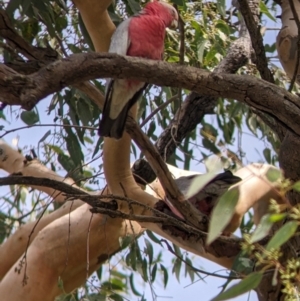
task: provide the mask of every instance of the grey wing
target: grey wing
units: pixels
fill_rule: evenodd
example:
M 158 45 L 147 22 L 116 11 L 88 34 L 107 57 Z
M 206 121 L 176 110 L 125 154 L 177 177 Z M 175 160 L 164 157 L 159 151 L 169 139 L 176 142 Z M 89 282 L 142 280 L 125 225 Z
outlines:
M 198 196 L 201 192 L 205 194 L 210 193 L 214 194 L 213 193 L 222 195 L 229 187 L 241 181 L 241 178 L 238 177 L 233 175 L 230 171 L 225 171 L 225 172 L 218 174 L 216 174 L 214 178 L 211 179 L 210 182 L 205 185 L 199 192 L 192 196 L 190 197 L 192 197 L 198 194 Z M 183 195 L 186 195 L 188 191 L 193 179 L 196 177 L 200 177 L 203 175 L 199 174 L 201 175 L 196 175 L 184 176 L 177 179 L 175 181 L 178 187 L 181 191 Z
M 111 43 L 109 49 L 109 53 L 115 53 L 121 55 L 126 55 L 130 44 L 129 31 L 129 26 L 131 19 L 131 18 L 124 20 L 119 26 L 118 26 L 111 39 Z
M 186 196 L 192 181 L 196 176 L 199 176 L 196 173 L 195 175 L 185 176 L 180 177 L 176 179 L 175 180 L 175 184 L 176 182 L 177 186 L 183 195 Z
M 119 25 L 116 30 L 112 36 L 110 45 L 109 49 L 109 53 L 115 53 L 121 55 L 126 55 L 128 49 L 130 45 L 129 30 L 129 26 L 131 19 L 132 18 L 128 18 Z M 111 79 L 107 79 L 106 84 L 106 93 L 110 85 Z

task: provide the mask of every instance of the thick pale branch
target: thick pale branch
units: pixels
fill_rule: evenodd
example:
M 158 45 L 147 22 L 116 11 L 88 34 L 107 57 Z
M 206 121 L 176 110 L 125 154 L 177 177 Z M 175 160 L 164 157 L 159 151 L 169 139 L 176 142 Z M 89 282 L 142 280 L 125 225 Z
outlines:
M 94 271 L 113 254 L 120 249 L 119 238 L 128 235 L 138 235 L 140 231 L 140 227 L 135 223 L 125 222 L 119 219 L 112 219 L 103 215 L 93 215 L 89 212 L 90 208 L 88 205 L 83 205 L 70 213 L 65 215 L 54 221 L 40 231 L 30 246 L 27 252 L 26 259 L 27 266 L 26 275 L 28 277 L 27 285 L 22 286 L 25 270 L 24 261 L 20 273 L 16 273 L 15 270 L 20 268 L 18 259 L 15 264 L 5 276 L 0 285 L 0 292 L 2 296 L 9 296 L 9 300 L 22 300 L 26 301 L 39 300 L 52 300 L 57 296 L 65 292 L 69 292 L 81 285 L 85 281 L 87 274 L 89 275 Z M 60 278 L 63 284 L 63 291 L 58 283 Z
M 85 25 L 96 51 L 100 52 L 104 52 L 108 51 L 111 36 L 115 30 L 115 26 L 110 18 L 108 12 L 106 10 L 113 0 L 78 0 L 72 0 L 80 12 Z
M 0 265 L 0 279 L 2 279 L 5 274 L 22 254 L 25 250 L 26 246 L 30 244 L 39 232 L 43 228 L 55 220 L 84 204 L 81 200 L 75 200 L 73 203 L 69 202 L 65 204 L 57 210 L 48 215 L 42 217 L 37 224 L 36 221 L 28 223 L 22 226 L 0 246 L 0 258 L 2 259 Z M 65 178 L 61 177 L 36 160 L 28 161 L 23 155 L 0 140 L 0 168 L 11 174 L 16 174 L 28 176 L 45 177 L 50 180 L 63 183 L 64 187 L 68 187 L 82 193 L 82 190 L 75 185 L 73 180 L 69 178 Z M 46 193 L 55 201 L 61 203 L 65 201 L 66 197 L 61 192 L 61 191 L 51 187 L 39 186 L 38 183 L 29 183 L 30 186 Z M 14 176 L 13 178 L 22 179 L 22 176 Z
M 77 54 L 52 64 L 31 75 L 26 76 L 6 75 L 6 69 L 0 76 L 0 90 L 2 94 L 1 100 L 11 105 L 16 104 L 28 109 L 33 107 L 37 102 L 46 96 L 67 86 L 76 84 L 85 80 L 104 77 L 123 78 L 132 78 L 159 85 L 181 87 L 209 96 L 233 98 L 271 115 L 277 120 L 284 124 L 295 133 L 300 134 L 300 125 L 294 122 L 300 114 L 300 103 L 298 97 L 277 86 L 250 76 L 245 76 L 226 74 L 214 74 L 197 68 L 181 66 L 164 62 L 159 62 L 137 58 L 119 56 L 111 54 L 88 53 L 90 54 Z M 2 64 L 0 71 L 4 70 Z
M 74 206 L 64 205 L 62 209 L 42 218 L 38 224 L 30 223 L 21 228 L 7 241 L 0 247 L 0 253 L 6 253 L 9 246 L 11 256 L 6 265 L 2 265 L 2 277 L 15 261 L 18 266 L 17 258 L 25 251 L 27 244 L 31 243 L 27 253 L 27 274 L 30 278 L 30 286 L 39 281 L 38 272 L 35 267 L 39 264 L 39 270 L 42 269 L 45 281 L 41 285 L 42 290 L 50 286 L 57 287 L 56 283 L 59 276 L 63 278 L 65 291 L 70 291 L 83 282 L 86 274 L 86 261 L 85 248 L 81 248 L 86 243 L 86 234 L 90 232 L 90 272 L 92 272 L 109 256 L 120 249 L 118 241 L 119 237 L 131 233 L 133 228 L 136 235 L 140 232 L 140 227 L 135 223 L 126 221 L 122 222 L 118 219 L 111 219 L 101 215 L 94 216 L 92 225 L 89 231 L 87 230 L 91 217 L 89 212 L 90 206 L 86 205 L 80 206 L 81 202 L 77 200 Z M 160 234 L 188 250 L 228 267 L 232 266 L 232 257 L 239 252 L 239 244 L 236 240 L 235 247 L 231 247 L 234 240 L 221 239 L 217 242 L 223 246 L 227 245 L 226 250 L 230 250 L 229 257 L 219 257 L 221 253 L 216 257 L 204 251 L 203 243 L 205 234 L 201 240 L 199 234 L 187 239 L 179 237 L 174 237 L 174 230 L 170 229 L 162 230 L 162 226 L 147 222 L 141 222 L 142 225 Z M 27 167 L 25 158 L 16 151 L 2 144 L 2 163 L 1 167 L 12 173 L 24 174 Z M 0 293 L 8 293 L 10 285 L 17 282 L 21 284 L 24 267 L 17 279 L 13 266 L 2 281 L 0 288 Z M 26 292 L 31 300 L 37 300 L 42 292 L 38 290 L 33 290 L 35 297 L 27 291 L 28 285 L 22 290 L 15 290 L 11 297 L 20 296 Z M 72 182 L 68 188 L 62 183 L 58 184 L 48 179 L 47 185 L 56 186 L 67 192 L 83 194 L 78 188 L 72 188 Z M 30 185 L 35 184 L 44 191 L 46 181 L 32 177 Z M 26 178 L 19 176 L 12 176 L 8 180 L 18 180 L 25 184 Z M 33 176 L 35 171 L 38 175 L 41 169 L 37 165 L 30 171 Z M 50 293 L 49 298 L 60 293 L 58 288 Z M 97 251 L 99 245 L 107 245 L 107 249 Z M 30 242 L 26 239 L 34 227 Z M 110 231 L 104 236 L 99 236 L 99 232 Z M 62 275 L 61 268 L 65 266 L 69 262 Z M 57 176 L 58 181 L 64 181 L 61 177 Z M 66 258 L 66 250 L 70 257 Z M 100 231 L 99 226 L 105 227 Z M 64 236 L 62 230 L 67 231 Z M 80 244 L 80 253 L 77 249 Z M 36 265 L 31 262 L 35 259 Z M 100 255 L 101 260 L 97 259 Z
M 132 234 L 137 236 L 142 228 L 135 222 L 122 221 L 118 219 L 110 219 L 105 216 L 97 215 L 92 217 L 89 205 L 79 200 L 67 203 L 57 210 L 48 215 L 44 216 L 37 222 L 32 222 L 22 226 L 0 246 L 1 261 L 0 266 L 0 279 L 4 278 L 0 285 L 0 295 L 10 296 L 10 300 L 40 300 L 41 296 L 46 300 L 52 300 L 56 296 L 62 293 L 57 284 L 60 275 L 64 283 L 64 290 L 70 291 L 81 285 L 84 281 L 87 273 L 86 248 L 88 232 L 90 235 L 89 275 L 112 254 L 120 250 L 119 237 Z M 36 160 L 29 161 L 21 154 L 1 141 L 0 148 L 0 167 L 10 173 L 14 174 L 46 177 L 58 188 L 67 192 L 83 194 L 82 190 L 74 185 L 74 181 L 59 176 Z M 67 198 L 54 188 L 49 188 L 44 185 L 43 181 L 34 183 L 38 178 L 32 177 L 33 181 L 28 182 L 29 185 L 46 192 L 56 200 L 62 202 Z M 18 265 L 29 245 L 26 257 L 27 267 L 27 275 L 30 282 L 22 288 L 22 281 L 25 271 L 24 260 L 20 275 L 14 271 Z M 22 181 L 23 176 L 13 176 L 8 179 Z M 35 290 L 29 289 L 33 286 L 40 288 Z M 100 245 L 107 246 L 99 250 Z M 43 275 L 39 276 L 41 270 Z
M 108 198 L 118 200 L 118 197 L 114 197 L 109 195 L 97 196 L 92 196 L 68 185 L 54 180 L 50 180 L 31 177 L 11 176 L 13 177 L 1 178 L 0 181 L 0 185 L 25 184 L 33 186 L 39 186 L 43 185 L 51 187 L 52 186 L 74 196 L 76 198 L 80 198 L 91 206 L 96 207 L 92 212 L 97 212 L 106 213 L 115 217 L 127 218 L 129 219 L 138 221 L 142 223 L 156 222 L 165 226 L 170 225 L 176 226 L 181 229 L 190 233 L 194 232 L 195 234 L 203 239 L 207 236 L 205 233 L 192 228 L 182 222 L 168 216 L 155 210 L 151 210 L 154 215 L 152 216 L 139 216 L 134 213 L 132 214 L 128 214 L 116 211 L 117 208 L 112 204 L 103 205 L 100 199 Z M 265 175 L 271 166 L 258 164 L 252 164 L 238 171 L 236 174 L 243 178 L 243 182 L 238 185 L 240 193 L 240 197 L 236 209 L 235 214 L 229 228 L 226 230 L 231 231 L 235 231 L 245 213 L 258 202 L 263 203 L 261 208 L 267 209 L 268 199 L 273 198 L 280 202 L 282 201 L 281 196 L 274 188 L 274 184 L 272 184 L 266 179 Z M 255 219 L 258 223 L 262 215 L 267 212 L 256 206 L 258 211 L 255 214 Z M 160 191 L 160 197 L 164 196 L 163 190 L 168 191 L 168 189 L 156 188 L 155 191 Z M 256 191 L 256 193 L 253 192 L 253 187 L 260 187 Z M 131 201 L 132 208 L 136 204 L 136 201 Z M 224 238 L 220 238 L 220 242 L 224 242 Z M 175 175 L 179 176 L 178 171 Z M 184 204 L 189 204 L 188 202 L 184 202 Z M 144 145 L 142 145 L 142 149 L 144 149 Z M 140 207 L 144 207 L 142 203 Z M 225 253 L 224 255 L 229 255 Z
M 10 174 L 20 175 L 29 177 L 44 178 L 48 179 L 48 181 L 55 180 L 56 182 L 60 182 L 62 186 L 66 187 L 70 187 L 75 190 L 82 192 L 82 191 L 75 183 L 71 178 L 65 178 L 58 175 L 50 169 L 45 166 L 35 159 L 31 160 L 25 157 L 20 153 L 16 150 L 12 148 L 8 145 L 2 140 L 0 140 L 0 168 L 4 170 Z M 46 193 L 57 202 L 63 202 L 67 199 L 61 194 L 62 189 L 55 190 L 55 187 L 48 186 L 41 183 L 36 185 L 30 185 L 30 182 L 25 183 L 32 187 L 37 189 Z
M 61 217 L 55 222 L 43 224 L 49 226 L 33 235 L 38 235 L 28 251 L 28 276 L 32 275 L 31 281 L 35 281 L 37 271 L 31 260 L 35 259 L 42 269 L 44 273 L 44 277 L 47 281 L 45 288 L 49 285 L 56 287 L 58 276 L 61 275 L 64 282 L 64 287 L 68 291 L 81 284 L 84 278 L 86 267 L 86 257 L 80 252 L 78 252 L 77 245 L 85 245 L 87 232 L 79 231 L 72 227 L 80 227 L 77 229 L 84 229 L 88 226 L 91 216 L 89 212 L 90 206 L 84 205 L 64 217 L 59 212 L 57 217 Z M 141 217 L 140 223 L 144 226 L 152 230 L 182 247 L 195 253 L 229 268 L 232 264 L 232 260 L 231 256 L 235 256 L 240 250 L 238 241 L 234 239 L 220 238 L 209 248 L 209 254 L 205 249 L 204 243 L 205 239 L 205 234 L 197 233 L 191 235 L 192 231 L 187 231 L 191 234 L 186 238 L 183 231 L 178 237 L 178 231 L 170 227 L 164 227 L 164 231 L 160 225 L 144 221 L 143 222 Z M 120 223 L 118 219 L 114 219 L 106 218 L 100 215 L 93 216 L 93 225 L 89 231 L 90 235 L 90 272 L 94 271 L 102 261 L 95 261 L 94 254 L 99 256 L 99 253 L 93 253 L 96 246 L 103 245 L 103 241 L 104 237 L 97 234 L 100 230 L 98 225 L 104 225 L 106 231 L 109 231 L 110 243 L 105 239 L 105 244 L 111 248 L 105 258 L 119 249 L 118 244 L 114 245 L 121 233 L 117 232 L 116 237 L 111 237 L 111 231 L 123 231 L 127 229 L 125 233 L 129 233 L 131 228 L 127 225 Z M 5 292 L 10 289 L 11 277 L 15 277 L 14 266 L 11 270 L 5 277 L 0 287 L 0 291 Z M 56 270 L 59 267 L 65 266 L 66 258 L 57 255 L 64 253 L 65 255 L 68 238 L 70 243 L 68 265 L 63 274 L 60 268 Z M 69 234 L 62 235 L 61 229 L 69 228 Z M 76 222 L 80 216 L 81 223 L 78 226 Z M 55 288 L 54 295 L 59 294 L 59 290 Z M 66 214 L 70 208 L 66 207 L 63 212 Z M 12 166 L 21 171 L 17 164 Z M 240 195 L 246 196 L 250 193 L 245 192 Z M 139 232 L 138 228 L 134 228 L 137 234 Z M 52 256 L 54 248 L 56 256 Z M 49 265 L 55 267 L 55 272 Z M 36 291 L 37 296 L 42 292 Z M 83 219 L 87 223 L 83 226 Z M 22 177 L 13 177 L 18 180 Z M 247 189 L 254 184 L 250 183 Z M 252 206 L 248 201 L 247 205 Z M 27 231 L 31 231 L 27 226 Z M 106 250 L 101 250 L 101 252 L 106 252 Z M 16 290 L 15 293 L 21 293 Z M 57 233 L 60 237 L 58 240 Z M 243 214 L 240 210 L 239 214 Z M 47 236 L 47 240 L 43 239 Z M 65 238 L 65 242 L 61 241 Z
M 16 262 L 35 238 L 41 230 L 54 221 L 60 218 L 65 215 L 67 215 L 80 206 L 85 204 L 80 200 L 76 200 L 74 201 L 65 203 L 63 206 L 49 214 L 44 216 L 37 221 L 29 222 L 22 226 L 18 228 L 16 232 L 9 237 L 4 243 L 0 245 L 0 279 L 2 279 L 8 271 Z
M 60 181 L 44 178 L 17 176 L 10 176 L 8 177 L 0 178 L 0 186 L 7 185 L 23 185 L 35 187 L 46 187 L 53 188 L 53 190 L 59 190 L 65 193 L 70 200 L 74 200 L 79 199 L 85 202 L 93 208 L 92 212 L 96 213 L 106 213 L 108 216 L 125 218 L 130 215 L 117 211 L 117 206 L 113 203 L 107 203 L 107 201 L 114 200 L 119 200 L 124 201 L 133 207 L 137 205 L 148 210 L 147 206 L 127 198 L 110 195 L 91 195 L 80 189 L 70 186 L 70 185 Z M 151 216 L 139 216 L 134 214 L 134 209 L 129 219 L 141 222 L 160 222 L 161 224 L 177 226 L 183 230 L 193 232 L 189 226 L 176 219 L 149 207 L 149 210 L 155 215 Z M 193 229 L 195 233 L 201 233 L 197 229 Z M 205 235 L 204 231 L 201 235 Z

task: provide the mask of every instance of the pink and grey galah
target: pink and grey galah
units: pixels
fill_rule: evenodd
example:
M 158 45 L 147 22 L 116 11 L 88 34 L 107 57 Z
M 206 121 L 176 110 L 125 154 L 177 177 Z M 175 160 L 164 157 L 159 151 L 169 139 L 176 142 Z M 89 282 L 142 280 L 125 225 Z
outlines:
M 178 14 L 174 7 L 164 2 L 155 0 L 152 2 L 147 3 L 142 11 L 121 23 L 117 28 L 112 37 L 109 52 L 118 54 L 157 60 L 162 60 L 163 56 L 165 35 L 167 27 L 176 28 L 178 23 Z M 99 127 L 99 135 L 119 139 L 122 137 L 127 116 L 130 108 L 138 101 L 147 85 L 147 83 L 129 79 L 108 79 L 106 87 L 105 103 L 102 116 Z
M 201 212 L 210 217 L 210 215 L 217 202 L 224 193 L 233 185 L 241 181 L 242 179 L 232 174 L 228 169 L 227 171 L 215 175 L 205 186 L 194 192 L 194 194 L 187 197 L 190 187 L 193 181 L 196 177 L 200 178 L 204 175 L 194 174 L 196 175 L 185 176 L 175 179 L 175 183 L 183 195 L 186 199 L 188 201 Z M 182 215 L 171 203 L 166 197 L 165 201 L 171 211 L 179 218 L 184 219 Z

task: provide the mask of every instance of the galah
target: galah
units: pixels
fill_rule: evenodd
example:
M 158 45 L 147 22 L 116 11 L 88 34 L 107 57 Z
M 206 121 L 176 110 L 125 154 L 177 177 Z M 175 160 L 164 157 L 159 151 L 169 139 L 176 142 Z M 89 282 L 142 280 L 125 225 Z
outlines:
M 230 171 L 226 171 L 217 175 L 207 184 L 199 189 L 199 191 L 188 197 L 187 196 L 190 187 L 193 180 L 197 177 L 201 177 L 203 175 L 195 175 L 185 176 L 175 179 L 175 183 L 181 192 L 191 204 L 195 206 L 199 211 L 209 216 L 213 208 L 220 197 L 227 191 L 229 187 L 241 181 L 241 178 L 234 176 Z M 166 202 L 174 214 L 181 218 L 183 218 L 182 214 L 166 199 Z
M 146 4 L 143 10 L 136 15 L 122 22 L 117 28 L 112 37 L 109 52 L 118 54 L 157 60 L 162 60 L 163 57 L 165 32 L 167 27 L 176 28 L 178 21 L 178 14 L 174 7 L 164 2 L 155 0 Z M 99 127 L 99 135 L 118 139 L 122 137 L 129 109 L 138 101 L 147 85 L 146 83 L 137 80 L 121 79 L 108 79 L 106 87 L 105 103 L 102 116 Z
M 279 59 L 284 70 L 289 78 L 293 78 L 295 70 L 296 62 L 297 58 L 298 28 L 296 24 L 295 19 L 288 0 L 282 0 L 281 3 L 282 13 L 280 17 L 282 23 L 282 27 L 277 36 L 276 42 L 276 46 L 278 54 Z M 297 0 L 293 0 L 298 15 L 300 15 L 300 2 Z M 297 77 L 296 80 L 300 85 L 300 78 Z M 299 69 L 298 72 L 299 75 Z

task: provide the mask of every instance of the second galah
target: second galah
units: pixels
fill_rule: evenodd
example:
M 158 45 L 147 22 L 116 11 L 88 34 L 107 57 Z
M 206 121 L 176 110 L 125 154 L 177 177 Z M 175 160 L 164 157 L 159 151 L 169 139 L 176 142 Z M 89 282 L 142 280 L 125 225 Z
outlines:
M 208 216 L 211 214 L 212 210 L 221 196 L 229 189 L 229 187 L 241 181 L 242 179 L 234 175 L 228 169 L 227 171 L 217 174 L 203 187 L 202 187 L 192 195 L 188 196 L 188 192 L 193 181 L 196 177 L 200 178 L 204 176 L 195 174 L 196 175 L 185 176 L 175 179 L 175 183 L 185 198 L 194 206 L 201 212 Z M 171 211 L 177 216 L 184 219 L 182 215 L 171 203 L 166 197 L 165 200 Z
M 112 38 L 109 52 L 121 55 L 125 55 L 157 60 L 162 60 L 163 57 L 165 32 L 167 27 L 176 28 L 178 21 L 178 14 L 174 7 L 162 1 L 155 1 L 147 3 L 140 13 L 122 22 L 116 30 Z M 139 99 L 147 85 L 146 83 L 135 80 L 125 79 L 108 79 L 106 87 L 105 103 L 102 116 L 99 127 L 99 135 L 117 139 L 121 138 L 124 130 L 127 115 L 129 110 Z
M 231 171 L 228 170 L 216 175 L 211 181 L 188 198 L 188 201 L 194 205 L 198 210 L 205 214 L 209 216 L 213 208 L 216 204 L 219 198 L 227 191 L 229 187 L 241 181 L 242 179 L 232 174 Z M 178 187 L 184 196 L 186 196 L 189 190 L 191 184 L 193 180 L 197 177 L 201 177 L 201 175 L 190 175 L 192 176 L 181 177 L 175 180 Z

